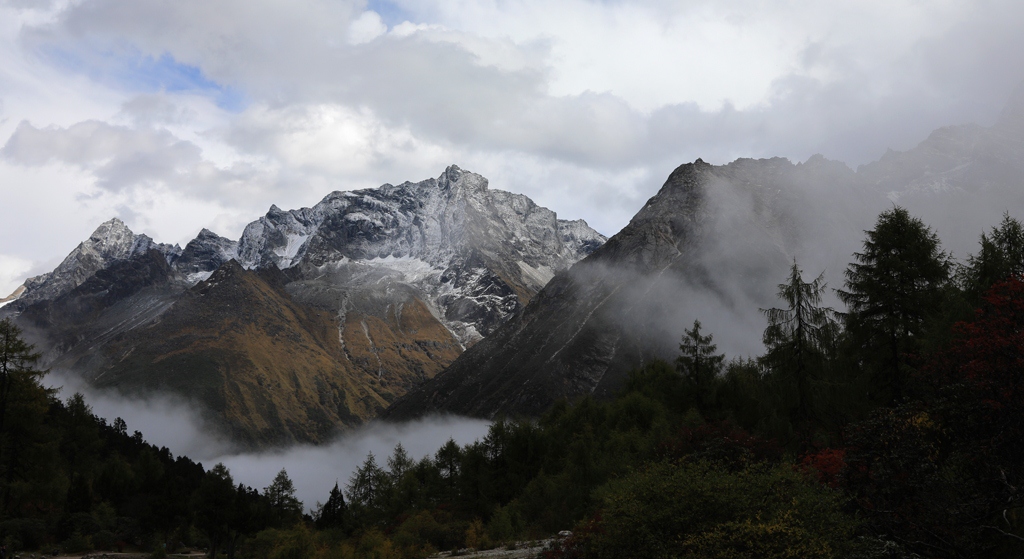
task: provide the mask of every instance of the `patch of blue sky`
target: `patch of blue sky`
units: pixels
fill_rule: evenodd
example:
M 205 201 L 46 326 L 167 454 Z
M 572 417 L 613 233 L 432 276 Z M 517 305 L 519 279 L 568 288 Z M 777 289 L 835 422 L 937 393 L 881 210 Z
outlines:
M 380 15 L 382 20 L 389 28 L 407 21 L 415 21 L 414 15 L 395 2 L 390 0 L 369 0 L 367 4 L 367 10 L 371 10 Z
M 57 64 L 72 71 L 82 73 L 97 81 L 138 93 L 169 92 L 183 92 L 207 96 L 213 100 L 218 107 L 231 112 L 241 112 L 249 103 L 247 96 L 239 89 L 218 83 L 206 76 L 201 68 L 181 63 L 166 53 L 158 57 L 138 54 L 111 53 L 88 57 L 62 50 L 48 53 L 50 58 Z
M 127 65 L 125 77 L 126 85 L 132 85 L 147 91 L 187 92 L 210 96 L 220 108 L 234 112 L 242 111 L 248 103 L 241 90 L 217 83 L 205 76 L 200 68 L 180 63 L 168 54 L 164 54 L 158 58 L 144 56 Z

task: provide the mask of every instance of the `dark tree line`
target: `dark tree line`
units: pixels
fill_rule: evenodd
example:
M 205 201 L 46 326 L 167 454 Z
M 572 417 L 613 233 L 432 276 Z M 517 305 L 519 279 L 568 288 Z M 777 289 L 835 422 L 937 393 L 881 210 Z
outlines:
M 138 430 L 129 435 L 126 423 L 119 417 L 109 424 L 95 415 L 81 394 L 75 394 L 63 401 L 39 382 L 46 373 L 36 368 L 39 356 L 23 339 L 17 326 L 8 319 L 0 320 L 0 542 L 10 550 L 58 550 L 68 552 L 132 550 L 172 550 L 185 547 L 210 549 L 212 555 L 222 548 L 232 556 L 239 539 L 270 527 L 290 526 L 301 520 L 301 504 L 294 497 L 294 487 L 284 471 L 262 492 L 234 483 L 222 464 L 208 471 L 185 456 L 174 457 L 168 449 L 148 444 Z

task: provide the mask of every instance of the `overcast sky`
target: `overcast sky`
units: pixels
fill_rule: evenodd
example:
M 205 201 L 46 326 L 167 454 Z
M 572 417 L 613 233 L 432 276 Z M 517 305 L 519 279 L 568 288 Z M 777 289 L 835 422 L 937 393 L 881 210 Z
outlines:
M 0 298 L 29 276 L 50 270 L 101 222 L 118 215 L 136 232 L 182 246 L 204 226 L 233 239 L 273 203 L 285 209 L 310 206 L 329 192 L 435 177 L 452 162 L 489 178 L 492 187 L 526 194 L 566 218 L 583 218 L 608 236 L 620 229 L 677 165 L 700 157 L 717 165 L 739 157 L 783 156 L 801 162 L 816 152 L 855 166 L 878 158 L 888 148 L 907 150 L 939 126 L 969 122 L 990 125 L 1024 74 L 1024 4 L 1018 0 L 636 1 L 281 0 L 0 0 Z

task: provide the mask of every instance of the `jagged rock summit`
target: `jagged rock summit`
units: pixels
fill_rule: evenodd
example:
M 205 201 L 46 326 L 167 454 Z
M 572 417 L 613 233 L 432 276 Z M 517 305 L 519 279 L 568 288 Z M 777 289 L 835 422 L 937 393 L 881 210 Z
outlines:
M 47 367 L 81 374 L 94 385 L 134 394 L 170 392 L 196 402 L 237 441 L 254 446 L 295 441 L 322 441 L 338 429 L 373 418 L 396 398 L 433 375 L 527 304 L 550 278 L 598 248 L 606 239 L 581 220 L 565 221 L 521 195 L 491 189 L 483 176 L 450 166 L 436 179 L 350 192 L 332 192 L 314 207 L 285 211 L 275 206 L 247 227 L 238 242 L 204 229 L 184 247 L 156 244 L 146 235 L 136 235 L 118 218 L 104 223 L 51 273 L 27 280 L 23 294 L 0 309 L 0 315 L 14 316 L 44 353 Z
M 475 343 L 525 304 L 557 271 L 564 270 L 599 247 L 606 239 L 583 222 L 559 220 L 553 211 L 539 206 L 525 196 L 488 188 L 486 178 L 452 165 L 436 179 L 351 192 L 333 192 L 312 208 L 284 211 L 274 206 L 265 216 L 247 226 L 237 246 L 237 259 L 248 269 L 272 264 L 291 271 L 299 278 L 334 278 L 331 284 L 358 288 L 382 281 L 410 286 L 424 295 L 441 320 L 465 346 Z M 321 288 L 304 283 L 295 287 L 306 297 L 345 312 L 347 295 L 335 293 L 337 301 L 329 304 Z
M 591 253 L 607 239 L 580 220 L 559 220 L 553 211 L 538 206 L 526 196 L 488 188 L 487 178 L 452 165 L 438 178 L 351 192 L 333 192 L 312 208 L 285 211 L 273 205 L 266 215 L 249 224 L 236 242 L 204 229 L 184 248 L 156 243 L 146 235 L 136 235 L 117 217 L 101 225 L 52 272 L 28 279 L 16 298 L 22 307 L 40 300 L 53 299 L 73 289 L 95 273 L 117 261 L 130 259 L 152 249 L 160 251 L 188 285 L 207 279 L 216 269 L 234 258 L 246 269 L 273 267 L 289 271 L 290 278 L 326 285 L 343 285 L 357 290 L 381 280 L 409 286 L 425 294 L 433 311 L 464 345 L 475 343 L 528 301 L 555 274 Z M 349 303 L 346 289 L 334 294 L 341 298 L 333 303 L 325 302 L 322 288 L 306 295 L 344 314 Z
M 127 259 L 154 249 L 164 254 L 169 260 L 178 256 L 181 251 L 180 247 L 156 243 L 146 235 L 135 235 L 119 218 L 113 218 L 97 227 L 87 240 L 81 243 L 51 272 L 30 278 L 23 285 L 24 289 L 19 298 L 23 305 L 36 301 L 55 298 L 75 288 L 98 271 L 117 261 Z
M 216 270 L 224 264 L 233 259 L 237 258 L 237 242 L 220 236 L 205 228 L 200 231 L 196 238 L 189 242 L 173 262 L 176 269 L 183 274 L 189 283 L 196 283 L 209 277 Z

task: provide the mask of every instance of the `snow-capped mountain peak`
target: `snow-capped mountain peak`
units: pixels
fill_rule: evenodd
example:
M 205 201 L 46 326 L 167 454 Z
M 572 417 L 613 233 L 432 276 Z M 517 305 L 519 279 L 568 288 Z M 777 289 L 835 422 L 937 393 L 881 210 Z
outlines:
M 102 224 L 52 272 L 25 281 L 24 304 L 60 296 L 111 264 L 155 249 L 163 254 L 180 280 L 192 286 L 211 277 L 214 271 L 234 259 L 246 270 L 289 269 L 293 294 L 341 316 L 362 297 L 400 308 L 412 293 L 466 346 L 492 331 L 536 294 L 553 276 L 591 253 L 606 240 L 583 221 L 560 221 L 554 211 L 539 206 L 524 195 L 490 189 L 487 178 L 452 164 L 436 178 L 354 191 L 333 191 L 311 208 L 285 210 L 272 204 L 265 215 L 247 225 L 239 241 L 228 240 L 205 228 L 183 248 L 155 243 L 149 236 L 135 234 L 117 217 Z M 322 300 L 328 292 L 334 299 Z
M 466 344 L 491 331 L 542 287 L 556 273 L 567 268 L 597 248 L 606 239 L 581 221 L 561 221 L 553 211 L 538 206 L 526 196 L 490 189 L 487 178 L 451 164 L 439 177 L 415 183 L 385 184 L 375 189 L 332 192 L 311 208 L 284 211 L 273 205 L 267 214 L 247 226 L 237 246 L 237 258 L 245 268 L 258 269 L 272 265 L 282 269 L 295 268 L 300 277 L 320 277 L 329 269 L 338 282 L 369 281 L 365 266 L 371 266 L 378 273 L 392 264 L 416 262 L 417 275 L 385 274 L 392 281 L 403 283 L 424 295 L 440 318 Z
M 103 223 L 95 229 L 89 238 L 81 243 L 51 272 L 27 279 L 24 285 L 25 289 L 20 299 L 25 303 L 46 299 L 52 299 L 75 288 L 98 271 L 104 269 L 114 262 L 127 259 L 150 250 L 158 250 L 171 262 L 182 252 L 177 245 L 158 244 L 145 234 L 137 235 L 131 231 L 123 221 L 115 217 Z

